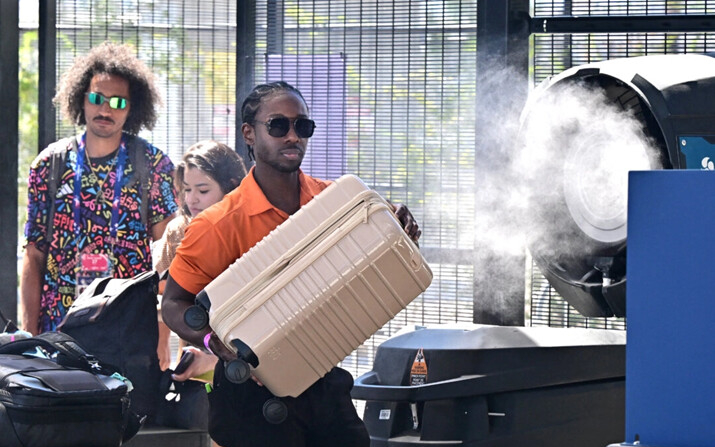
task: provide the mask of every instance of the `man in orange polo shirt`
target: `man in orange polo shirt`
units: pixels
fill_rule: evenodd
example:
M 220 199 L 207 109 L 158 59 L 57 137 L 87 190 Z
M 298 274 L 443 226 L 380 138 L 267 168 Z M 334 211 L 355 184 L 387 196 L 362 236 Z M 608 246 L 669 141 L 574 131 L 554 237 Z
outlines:
M 312 178 L 301 171 L 300 166 L 315 125 L 308 117 L 308 108 L 300 92 L 284 81 L 256 86 L 242 105 L 243 136 L 256 163 L 239 187 L 226 195 L 222 201 L 207 209 L 193 219 L 171 265 L 162 303 L 163 320 L 182 338 L 200 346 L 207 340 L 207 347 L 227 362 L 236 356 L 208 329 L 193 331 L 184 324 L 183 314 L 194 302 L 196 294 L 265 236 L 328 186 L 330 182 Z M 253 380 L 236 386 L 225 378 L 223 362 L 218 362 L 214 376 L 214 388 L 209 397 L 210 406 L 209 429 L 212 439 L 224 447 L 239 446 L 270 447 L 344 446 L 369 447 L 369 436 L 351 401 L 352 376 L 337 366 L 297 398 L 282 398 L 288 407 L 288 417 L 282 424 L 271 424 L 263 417 L 262 406 L 273 394 Z M 416 241 L 422 232 L 406 207 L 397 204 L 396 213 L 408 235 Z

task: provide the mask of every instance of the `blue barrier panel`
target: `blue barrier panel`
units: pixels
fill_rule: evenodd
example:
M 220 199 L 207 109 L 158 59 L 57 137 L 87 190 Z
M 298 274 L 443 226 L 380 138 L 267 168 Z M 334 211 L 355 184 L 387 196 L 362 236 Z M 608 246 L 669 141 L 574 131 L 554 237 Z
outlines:
M 627 311 L 628 337 L 626 351 L 626 443 L 632 443 L 639 439 L 642 446 L 703 447 L 715 445 L 715 173 L 711 171 L 679 170 L 667 171 L 630 172 L 629 182 L 627 284 Z

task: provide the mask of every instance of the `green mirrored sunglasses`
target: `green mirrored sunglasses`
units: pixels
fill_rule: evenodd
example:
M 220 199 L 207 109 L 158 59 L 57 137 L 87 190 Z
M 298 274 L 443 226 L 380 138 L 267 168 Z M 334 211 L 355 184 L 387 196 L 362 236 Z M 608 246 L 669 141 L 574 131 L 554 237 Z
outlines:
M 107 101 L 111 109 L 125 109 L 129 101 L 125 98 L 116 96 L 108 98 L 101 94 L 96 92 L 88 92 L 87 95 L 89 102 L 94 105 L 101 105 Z

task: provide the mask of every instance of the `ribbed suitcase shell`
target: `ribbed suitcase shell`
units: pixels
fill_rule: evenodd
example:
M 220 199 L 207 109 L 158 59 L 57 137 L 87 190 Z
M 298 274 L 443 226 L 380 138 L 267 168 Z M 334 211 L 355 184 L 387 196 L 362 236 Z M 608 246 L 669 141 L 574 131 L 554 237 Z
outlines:
M 337 180 L 237 260 L 203 289 L 211 302 L 209 324 L 226 345 L 232 349 L 231 340 L 239 339 L 251 348 L 258 358 L 260 364 L 252 372 L 275 396 L 298 396 L 391 319 L 430 285 L 432 272 L 416 246 L 408 237 L 386 201 L 354 175 L 345 175 Z

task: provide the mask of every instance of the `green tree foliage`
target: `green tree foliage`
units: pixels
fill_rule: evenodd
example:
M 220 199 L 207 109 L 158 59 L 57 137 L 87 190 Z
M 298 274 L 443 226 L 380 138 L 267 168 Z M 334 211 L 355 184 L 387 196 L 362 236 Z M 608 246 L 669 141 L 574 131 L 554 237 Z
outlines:
M 19 240 L 22 240 L 24 227 L 26 219 L 27 193 L 27 179 L 30 163 L 37 154 L 38 146 L 38 47 L 38 35 L 36 30 L 24 31 L 20 34 L 19 56 L 19 108 L 18 112 L 19 134 L 18 161 L 18 224 Z

